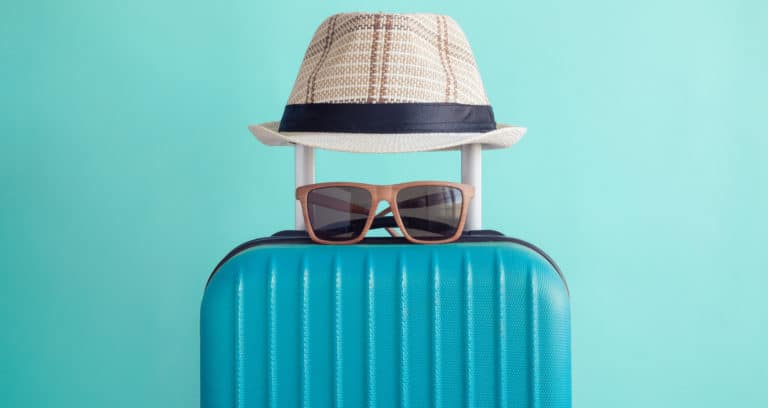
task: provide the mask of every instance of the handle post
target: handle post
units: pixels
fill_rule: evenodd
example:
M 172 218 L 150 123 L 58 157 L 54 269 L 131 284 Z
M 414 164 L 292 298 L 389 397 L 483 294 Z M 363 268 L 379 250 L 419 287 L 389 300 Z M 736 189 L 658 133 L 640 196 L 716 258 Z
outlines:
M 482 144 L 470 144 L 461 147 L 461 180 L 463 184 L 468 184 L 473 186 L 475 190 L 475 194 L 469 206 L 467 217 L 464 229 L 468 231 L 482 229 Z
M 303 185 L 313 184 L 315 179 L 315 161 L 314 148 L 301 145 L 295 145 L 294 159 L 295 163 L 295 187 L 297 188 Z M 295 230 L 306 230 L 303 214 L 299 201 L 295 199 Z

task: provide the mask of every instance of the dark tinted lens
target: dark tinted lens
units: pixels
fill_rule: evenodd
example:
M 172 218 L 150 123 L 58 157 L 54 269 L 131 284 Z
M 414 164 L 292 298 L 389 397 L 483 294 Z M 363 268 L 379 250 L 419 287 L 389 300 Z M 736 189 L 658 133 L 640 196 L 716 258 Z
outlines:
M 353 239 L 359 236 L 364 228 L 367 219 L 371 210 L 371 195 L 367 190 L 355 187 L 328 187 L 311 190 L 307 197 L 307 209 L 311 226 L 316 236 L 321 239 L 331 241 L 344 241 Z
M 463 197 L 460 189 L 444 186 L 418 186 L 404 189 L 398 192 L 396 199 L 399 212 L 405 228 L 411 237 L 422 240 L 433 241 L 441 240 L 452 237 L 457 231 L 461 215 Z

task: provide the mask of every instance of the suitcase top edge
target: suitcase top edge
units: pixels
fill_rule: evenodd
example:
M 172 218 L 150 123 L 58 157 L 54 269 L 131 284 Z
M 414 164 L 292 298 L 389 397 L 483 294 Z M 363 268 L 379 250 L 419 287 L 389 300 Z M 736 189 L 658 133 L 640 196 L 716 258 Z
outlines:
M 267 237 L 254 239 L 239 245 L 229 252 L 214 268 L 206 283 L 206 288 L 222 265 L 237 255 L 251 248 L 270 245 L 319 245 L 312 242 L 305 231 L 282 231 Z M 521 239 L 506 236 L 496 231 L 490 230 L 466 231 L 456 243 L 507 242 L 517 244 L 532 250 L 542 257 L 550 264 L 562 281 L 565 287 L 566 292 L 570 297 L 570 291 L 566 280 L 558 265 L 550 256 L 537 246 Z M 414 245 L 402 238 L 373 237 L 364 239 L 359 245 Z

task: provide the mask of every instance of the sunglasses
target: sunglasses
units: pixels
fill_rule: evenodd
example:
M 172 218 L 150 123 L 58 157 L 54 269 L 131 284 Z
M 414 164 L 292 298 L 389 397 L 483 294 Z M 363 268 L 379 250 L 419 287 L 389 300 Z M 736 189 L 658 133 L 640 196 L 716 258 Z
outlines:
M 330 183 L 305 185 L 296 189 L 296 199 L 300 201 L 308 233 L 313 241 L 322 244 L 353 244 L 361 241 L 370 229 L 384 228 L 394 237 L 399 236 L 394 228 L 399 229 L 407 240 L 414 243 L 433 244 L 452 242 L 460 237 L 466 220 L 467 209 L 475 189 L 469 185 L 446 182 L 414 182 L 391 185 L 373 185 L 357 183 Z M 377 214 L 376 209 L 380 201 L 386 201 L 391 205 Z

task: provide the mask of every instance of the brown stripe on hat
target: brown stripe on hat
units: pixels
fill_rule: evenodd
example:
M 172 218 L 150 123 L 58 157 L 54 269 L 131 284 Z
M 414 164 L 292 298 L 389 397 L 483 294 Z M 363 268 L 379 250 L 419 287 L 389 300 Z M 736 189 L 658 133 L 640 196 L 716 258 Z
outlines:
M 441 16 L 436 16 L 437 30 L 437 46 L 439 53 L 441 64 L 443 68 L 446 80 L 445 81 L 445 88 L 444 92 L 445 96 L 444 102 L 449 102 L 450 88 L 450 75 L 447 68 L 445 52 L 443 46 L 442 35 L 443 37 L 441 22 Z
M 331 47 L 335 25 L 338 15 L 336 15 L 331 18 L 323 46 L 323 51 L 320 59 L 308 79 L 307 93 L 307 103 L 311 103 L 314 102 L 314 96 L 316 77 L 326 58 Z
M 381 13 L 374 16 L 373 32 L 369 64 L 368 92 L 367 97 L 367 103 L 371 103 L 375 102 L 374 96 L 376 92 L 376 80 L 378 76 L 378 64 L 377 62 L 379 50 L 380 22 Z
M 443 48 L 445 51 L 448 73 L 449 71 L 449 78 L 447 82 L 451 85 L 451 89 L 453 92 L 453 98 L 448 99 L 454 101 L 456 100 L 456 79 L 451 62 L 450 49 L 448 45 L 448 30 L 445 16 L 441 16 L 441 21 L 442 23 L 444 36 L 443 37 Z
M 379 103 L 384 103 L 387 98 L 387 78 L 389 71 L 389 58 L 391 50 L 391 41 L 393 25 L 393 16 L 388 14 L 385 18 L 384 31 L 384 40 L 380 83 L 379 87 L 380 93 L 378 100 Z

